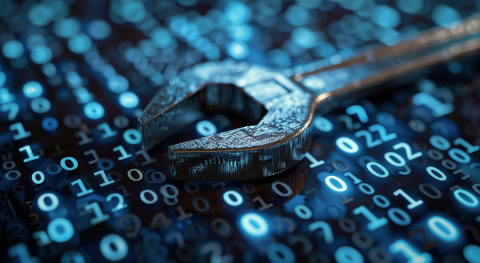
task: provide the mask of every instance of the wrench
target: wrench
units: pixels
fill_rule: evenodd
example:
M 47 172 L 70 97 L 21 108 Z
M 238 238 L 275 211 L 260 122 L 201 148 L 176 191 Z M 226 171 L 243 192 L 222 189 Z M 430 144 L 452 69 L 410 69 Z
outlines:
M 182 72 L 160 88 L 139 118 L 142 128 L 144 147 L 147 151 L 184 127 L 203 118 L 202 111 L 213 107 L 238 113 L 254 121 L 259 121 L 257 125 L 244 127 L 173 145 L 168 147 L 171 177 L 175 180 L 187 181 L 196 180 L 245 180 L 258 179 L 278 174 L 292 167 L 302 160 L 310 148 L 312 133 L 310 127 L 316 107 L 327 107 L 332 100 L 357 92 L 417 70 L 433 66 L 458 57 L 474 53 L 480 49 L 480 15 L 474 15 L 447 28 L 440 27 L 427 30 L 394 46 L 375 48 L 348 59 L 336 57 L 320 65 L 314 64 L 306 65 L 307 72 L 286 77 L 281 71 L 247 63 L 228 60 L 221 62 L 210 62 L 199 64 Z M 268 111 L 262 119 L 262 106 Z M 248 103 L 253 99 L 258 105 Z

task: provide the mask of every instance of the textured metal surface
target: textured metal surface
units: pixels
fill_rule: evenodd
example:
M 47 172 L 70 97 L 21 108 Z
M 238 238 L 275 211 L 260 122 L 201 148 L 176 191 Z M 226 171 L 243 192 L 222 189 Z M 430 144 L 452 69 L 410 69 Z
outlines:
M 208 84 L 233 84 L 245 94 L 264 106 L 268 112 L 257 125 L 244 127 L 180 144 L 169 146 L 171 175 L 179 180 L 214 180 L 220 178 L 224 180 L 242 180 L 260 178 L 277 174 L 297 164 L 308 150 L 310 135 L 308 127 L 313 110 L 312 95 L 302 91 L 280 74 L 261 67 L 229 61 L 218 63 L 207 63 L 195 66 L 174 78 L 156 94 L 152 101 L 140 118 L 144 139 L 144 147 L 148 149 L 175 133 L 186 125 L 200 118 L 200 98 L 194 95 L 203 89 L 207 89 L 207 97 L 205 103 L 214 105 L 221 100 L 211 94 L 219 86 L 208 86 Z M 231 104 L 232 109 L 242 112 L 244 105 Z
M 178 75 L 159 91 L 140 118 L 144 137 L 144 148 L 149 149 L 178 131 L 183 127 L 201 118 L 202 104 L 218 106 L 246 114 L 255 113 L 246 108 L 245 103 L 235 103 L 235 99 L 242 96 L 223 91 L 222 85 L 229 84 L 235 85 L 244 94 L 264 106 L 268 112 L 258 124 L 170 146 L 169 152 L 171 175 L 178 180 L 240 180 L 257 179 L 277 174 L 297 164 L 309 149 L 310 133 L 309 127 L 314 110 L 319 104 L 344 94 L 360 90 L 389 80 L 398 76 L 476 51 L 480 48 L 480 40 L 476 35 L 479 31 L 480 25 L 478 17 L 474 16 L 451 29 L 433 29 L 418 35 L 415 40 L 402 43 L 396 46 L 378 49 L 326 69 L 295 76 L 289 79 L 274 71 L 262 67 L 230 61 L 200 64 Z M 203 89 L 207 89 L 206 98 L 201 98 L 197 93 Z M 229 102 L 222 106 L 222 102 Z

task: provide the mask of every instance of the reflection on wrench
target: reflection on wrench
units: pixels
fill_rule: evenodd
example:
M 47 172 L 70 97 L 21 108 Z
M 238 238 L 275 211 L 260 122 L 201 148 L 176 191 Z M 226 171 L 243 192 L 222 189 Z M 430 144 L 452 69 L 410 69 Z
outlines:
M 202 110 L 211 107 L 235 112 L 254 120 L 260 120 L 257 125 L 245 127 L 174 145 L 169 146 L 169 154 L 171 174 L 175 180 L 245 180 L 262 178 L 277 174 L 290 168 L 299 162 L 309 150 L 311 137 L 310 125 L 315 110 L 318 106 L 325 107 L 331 100 L 387 81 L 416 70 L 432 66 L 463 55 L 470 54 L 480 49 L 480 15 L 475 15 L 447 28 L 433 28 L 395 46 L 378 48 L 344 61 L 333 60 L 336 64 L 329 64 L 323 60 L 323 65 L 309 64 L 303 68 L 322 68 L 288 77 L 277 71 L 247 63 L 230 61 L 204 63 L 187 70 L 170 80 L 168 84 L 160 89 L 139 118 L 142 128 L 145 149 L 149 149 L 188 125 L 203 118 Z M 268 113 L 261 119 L 261 110 L 247 100 L 252 99 L 265 107 Z

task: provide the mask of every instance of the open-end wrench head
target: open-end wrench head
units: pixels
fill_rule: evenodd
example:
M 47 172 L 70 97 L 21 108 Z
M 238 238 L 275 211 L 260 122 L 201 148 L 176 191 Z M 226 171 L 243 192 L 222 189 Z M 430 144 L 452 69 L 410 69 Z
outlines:
M 183 72 L 174 78 L 165 86 L 161 88 L 140 117 L 144 139 L 144 146 L 147 150 L 174 134 L 187 125 L 199 120 L 203 116 L 200 109 L 202 104 L 221 104 L 220 90 L 227 84 L 234 85 L 242 93 L 265 107 L 267 113 L 257 125 L 244 127 L 198 139 L 169 146 L 170 169 L 172 177 L 178 180 L 244 180 L 261 178 L 274 175 L 286 170 L 298 163 L 304 156 L 310 147 L 311 133 L 308 127 L 313 114 L 314 102 L 311 94 L 303 91 L 287 78 L 278 73 L 263 67 L 230 61 L 200 64 Z M 200 91 L 216 84 L 215 92 L 207 92 L 206 98 L 195 96 Z M 231 107 L 243 114 L 250 114 L 241 103 L 232 103 Z

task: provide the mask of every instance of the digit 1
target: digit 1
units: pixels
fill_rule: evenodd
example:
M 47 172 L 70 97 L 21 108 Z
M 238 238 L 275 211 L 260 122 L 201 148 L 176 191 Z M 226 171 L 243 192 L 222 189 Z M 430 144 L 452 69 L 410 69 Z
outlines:
M 467 149 L 467 153 L 471 154 L 472 153 L 478 151 L 480 148 L 480 146 L 477 145 L 475 146 L 472 145 L 463 139 L 464 138 L 458 137 L 460 138 L 455 139 L 453 143 L 455 144 L 453 145 L 461 145 Z
M 34 155 L 30 146 L 31 145 L 27 145 L 21 148 L 19 148 L 19 152 L 26 151 L 26 152 L 28 156 L 28 158 L 23 160 L 24 162 L 25 163 L 30 161 L 35 160 L 39 158 L 39 156 L 34 156 Z
M 308 160 L 312 162 L 312 164 L 308 167 L 312 168 L 316 167 L 325 163 L 323 160 L 317 161 L 311 154 L 307 152 L 305 155 L 305 156 Z
M 369 210 L 364 206 L 363 205 L 354 209 L 353 212 L 355 215 L 362 214 L 370 221 L 367 225 L 367 228 L 371 231 L 373 231 L 387 224 L 388 220 L 384 217 L 380 218 L 378 218 Z
M 86 155 L 91 154 L 94 158 L 94 160 L 90 161 L 89 160 L 89 164 L 93 164 L 98 162 L 102 160 L 100 159 L 99 159 L 98 155 L 95 150 L 96 149 L 90 149 L 92 150 L 85 151 L 84 153 L 85 157 Z
M 78 184 L 78 185 L 80 188 L 81 192 L 76 194 L 78 198 L 79 197 L 84 196 L 88 194 L 93 193 L 93 191 L 94 190 L 90 189 L 87 190 L 84 184 L 81 179 L 79 179 L 75 181 L 70 184 L 73 185 Z
M 132 194 L 130 192 L 129 194 L 123 185 L 119 186 L 121 187 L 117 187 L 117 190 L 122 190 L 123 194 L 123 195 L 121 196 L 126 197 L 130 195 Z
M 137 157 L 140 154 L 144 157 L 145 161 L 146 162 L 142 162 L 142 166 L 143 166 L 147 165 L 156 161 L 156 159 L 151 159 L 151 158 L 147 152 L 143 149 L 136 152 Z
M 123 146 L 121 145 L 120 145 L 114 148 L 113 149 L 114 152 L 119 151 L 122 156 L 117 159 L 120 160 L 120 161 L 131 157 L 132 157 L 132 155 L 127 153 Z
M 359 179 L 351 173 L 350 172 L 346 172 L 344 175 L 344 176 L 349 177 L 353 180 L 354 184 L 358 184 L 362 182 L 363 181 Z
M 390 245 L 389 249 L 392 254 L 395 254 L 399 252 L 401 252 L 410 260 L 407 262 L 416 262 L 429 263 L 433 260 L 432 259 L 431 255 L 428 253 L 424 253 L 420 254 L 411 247 L 407 242 L 402 239 L 397 240 L 397 241 Z
M 82 140 L 78 142 L 78 145 L 83 145 L 93 142 L 93 140 L 92 138 L 88 138 L 87 134 L 83 131 L 79 131 L 74 134 L 75 137 L 80 137 L 81 139 Z
M 27 132 L 21 122 L 17 122 L 9 126 L 9 130 L 11 131 L 15 131 L 15 130 L 19 133 L 13 136 L 14 140 L 19 140 L 31 136 L 31 132 L 29 131 Z
M 259 211 L 263 211 L 265 210 L 273 207 L 273 204 L 271 203 L 267 205 L 264 201 L 260 196 L 254 197 L 252 201 L 257 201 L 261 204 L 261 208 L 260 206 Z
M 343 195 L 339 193 L 336 194 L 339 195 L 344 201 L 341 202 L 342 205 L 346 204 L 354 200 L 354 198 L 352 197 L 348 198 Z
M 110 216 L 108 214 L 104 214 L 99 205 L 97 202 L 96 202 L 89 204 L 84 207 L 86 211 L 91 210 L 93 210 L 95 217 L 89 220 L 92 225 L 95 225 L 108 220 Z
M 181 205 L 175 207 L 179 213 L 180 214 L 179 217 L 176 218 L 180 221 L 181 221 L 188 218 L 192 217 L 192 214 L 190 213 L 186 214 Z
M 104 134 L 102 134 L 102 138 L 108 138 L 117 135 L 117 131 L 112 131 L 112 130 L 108 123 L 105 122 L 100 124 L 97 127 L 98 130 L 103 130 L 104 132 Z
M 111 179 L 110 182 L 106 175 L 104 171 L 102 170 L 96 172 L 94 173 L 95 177 L 97 175 L 101 175 L 104 181 L 104 183 L 100 184 L 101 187 L 114 183 L 113 179 L 112 181 Z
M 446 115 L 451 113 L 454 109 L 454 105 L 450 103 L 443 103 L 438 100 L 429 94 L 425 92 L 420 92 L 412 97 L 412 100 L 413 104 L 418 105 L 416 106 L 424 105 L 432 110 L 433 114 L 433 116 L 438 118 Z
M 420 200 L 416 201 L 403 191 L 404 190 L 399 189 L 393 193 L 396 196 L 401 195 L 410 203 L 407 207 L 409 208 L 407 209 L 412 209 L 424 203 L 422 200 Z

